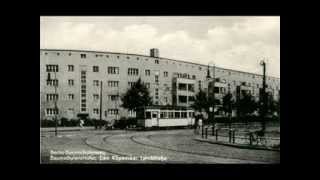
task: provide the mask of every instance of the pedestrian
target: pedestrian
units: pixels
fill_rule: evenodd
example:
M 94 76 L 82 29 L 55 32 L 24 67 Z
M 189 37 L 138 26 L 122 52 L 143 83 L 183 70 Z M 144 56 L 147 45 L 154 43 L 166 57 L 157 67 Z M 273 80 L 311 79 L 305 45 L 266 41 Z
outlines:
M 80 127 L 83 128 L 84 121 L 81 119 L 80 120 Z
M 198 133 L 199 135 L 199 129 L 200 131 L 202 127 L 203 129 L 203 124 L 201 116 L 198 121 L 198 129 L 199 127 Z

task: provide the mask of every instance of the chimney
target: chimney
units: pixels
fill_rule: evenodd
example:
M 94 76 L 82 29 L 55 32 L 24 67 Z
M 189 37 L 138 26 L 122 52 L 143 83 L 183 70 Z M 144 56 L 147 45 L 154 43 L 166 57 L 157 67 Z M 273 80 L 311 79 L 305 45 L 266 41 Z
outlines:
M 156 48 L 152 48 L 150 51 L 150 55 L 151 57 L 155 57 L 158 58 L 159 56 L 159 50 Z

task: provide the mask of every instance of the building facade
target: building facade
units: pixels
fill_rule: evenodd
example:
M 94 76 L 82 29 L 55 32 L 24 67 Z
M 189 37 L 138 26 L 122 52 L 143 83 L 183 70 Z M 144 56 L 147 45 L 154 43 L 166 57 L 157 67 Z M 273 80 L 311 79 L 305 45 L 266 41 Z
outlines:
M 167 105 L 190 106 L 195 99 L 195 94 L 201 90 L 206 92 L 210 92 L 210 83 L 212 83 L 213 71 L 216 79 L 215 86 L 216 98 L 221 100 L 226 93 L 230 92 L 236 97 L 244 92 L 251 93 L 258 101 L 262 85 L 262 75 L 255 74 L 216 67 L 209 67 L 205 65 L 176 60 L 160 57 L 158 49 L 150 49 L 150 56 L 121 53 L 69 50 L 40 49 L 40 119 L 52 119 L 56 113 L 59 118 L 76 119 L 79 114 L 86 114 L 91 118 L 99 119 L 102 112 L 102 120 L 113 120 L 122 117 L 126 117 L 135 116 L 135 112 L 129 112 L 121 107 L 121 101 L 120 96 L 126 92 L 139 78 L 145 83 L 149 90 L 155 105 Z M 280 79 L 275 77 L 266 77 L 267 90 L 273 95 L 274 99 L 278 99 L 280 95 Z M 58 112 L 54 111 L 55 104 L 57 102 Z

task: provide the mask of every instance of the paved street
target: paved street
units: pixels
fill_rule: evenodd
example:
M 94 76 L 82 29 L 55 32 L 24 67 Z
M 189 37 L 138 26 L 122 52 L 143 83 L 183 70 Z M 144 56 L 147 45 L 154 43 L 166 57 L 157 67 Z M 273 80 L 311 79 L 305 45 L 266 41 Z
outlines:
M 42 131 L 41 136 L 41 161 L 47 163 L 214 163 L 280 163 L 280 152 L 264 150 L 258 150 L 244 149 L 209 143 L 196 141 L 192 130 L 187 129 L 177 130 L 140 131 L 125 131 L 121 130 L 109 131 L 85 129 L 80 131 L 66 131 L 60 132 L 58 137 L 54 137 L 54 132 L 46 131 Z M 74 160 L 70 161 L 66 160 L 55 160 L 49 161 L 50 157 L 50 150 L 61 151 L 99 151 L 103 152 L 105 156 L 109 156 L 113 158 L 105 160 Z M 156 157 L 165 157 L 165 160 L 153 159 L 151 158 L 146 160 L 141 158 Z M 130 157 L 138 157 L 141 159 L 125 159 Z M 124 158 L 118 159 L 114 157 Z

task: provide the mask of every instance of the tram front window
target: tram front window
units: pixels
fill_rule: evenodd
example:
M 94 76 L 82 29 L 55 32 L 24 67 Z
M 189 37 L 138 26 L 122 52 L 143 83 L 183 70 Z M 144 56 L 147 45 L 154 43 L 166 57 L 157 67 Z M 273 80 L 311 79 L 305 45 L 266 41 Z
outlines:
M 157 114 L 155 113 L 153 113 L 152 116 L 152 118 L 157 118 Z
M 146 119 L 150 119 L 151 117 L 151 112 L 146 112 Z

